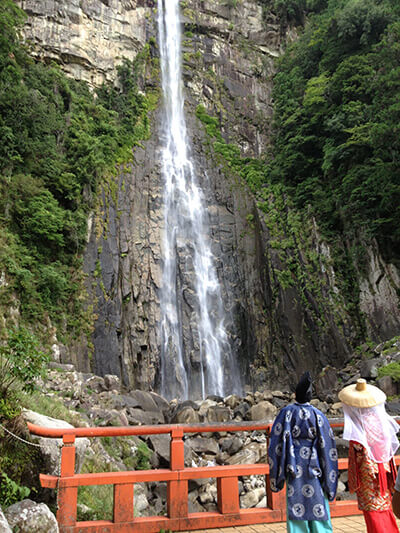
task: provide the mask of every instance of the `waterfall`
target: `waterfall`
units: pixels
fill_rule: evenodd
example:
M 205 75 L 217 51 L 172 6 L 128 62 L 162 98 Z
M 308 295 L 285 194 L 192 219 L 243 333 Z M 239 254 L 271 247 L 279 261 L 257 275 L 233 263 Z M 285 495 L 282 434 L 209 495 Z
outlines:
M 191 159 L 185 119 L 181 69 L 181 37 L 179 0 L 158 0 L 158 22 L 162 85 L 164 104 L 164 115 L 162 127 L 162 148 L 161 161 L 164 184 L 164 211 L 163 276 L 160 296 L 161 318 L 161 392 L 165 397 L 185 399 L 198 396 L 204 397 L 210 394 L 223 395 L 233 392 L 239 392 L 240 384 L 224 322 L 225 314 L 221 296 L 221 290 L 210 245 L 208 215 L 204 205 L 204 195 L 199 186 L 194 166 Z M 190 315 L 187 319 L 193 336 L 189 346 L 183 324 L 183 314 L 188 312 L 190 308 Z

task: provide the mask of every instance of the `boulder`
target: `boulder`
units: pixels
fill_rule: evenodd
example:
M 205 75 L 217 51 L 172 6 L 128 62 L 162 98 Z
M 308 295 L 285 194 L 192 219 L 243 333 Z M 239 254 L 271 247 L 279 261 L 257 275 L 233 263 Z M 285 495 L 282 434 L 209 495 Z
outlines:
M 135 492 L 134 497 L 134 508 L 136 513 L 140 513 L 147 509 L 149 507 L 149 503 L 145 494 L 141 493 L 137 494 Z
M 247 445 L 241 450 L 227 460 L 227 464 L 233 465 L 236 464 L 250 464 L 257 463 L 266 458 L 266 448 L 265 444 L 257 443 L 254 442 Z
M 43 457 L 47 474 L 56 475 L 60 475 L 60 466 L 62 439 L 46 438 L 32 435 L 31 439 L 39 443 L 42 457 Z M 49 428 L 73 428 L 72 425 L 62 420 L 56 419 L 28 410 L 23 410 L 22 416 L 26 421 L 39 426 Z M 85 453 L 90 444 L 89 438 L 76 438 L 75 443 L 76 453 L 75 472 L 79 473 L 83 465 Z
M 200 403 L 199 410 L 199 416 L 202 417 L 206 416 L 206 415 L 208 411 L 211 407 L 215 407 L 218 405 L 216 401 L 210 399 L 206 399 Z
M 240 497 L 240 504 L 241 508 L 251 508 L 256 506 L 259 502 L 265 495 L 265 489 L 263 488 L 257 488 L 247 493 L 246 493 Z
M 202 453 L 211 454 L 215 455 L 219 453 L 219 448 L 218 444 L 214 439 L 210 438 L 206 438 L 200 436 L 196 437 L 190 438 L 186 440 L 186 444 L 194 451 L 197 453 L 202 454 Z
M 360 374 L 362 378 L 367 379 L 373 379 L 377 378 L 378 374 L 378 367 L 380 366 L 380 362 L 379 358 L 372 358 L 374 359 L 370 359 L 363 361 L 360 367 Z
M 171 439 L 169 434 L 161 434 L 159 435 L 151 435 L 147 437 L 147 442 L 154 451 L 157 456 L 160 460 L 161 466 L 164 467 L 166 466 L 169 467 L 170 459 L 170 445 Z M 186 441 L 184 445 L 184 449 L 185 463 L 186 465 L 191 462 L 191 450 Z
M 160 411 L 144 411 L 140 409 L 136 408 L 128 408 L 126 411 L 126 415 L 128 420 L 131 425 L 148 425 L 161 424 L 165 423 L 164 414 Z
M 397 383 L 393 380 L 391 376 L 382 376 L 382 377 L 378 379 L 376 383 L 379 388 L 389 397 L 394 396 L 398 394 L 398 388 Z
M 85 382 L 84 384 L 87 390 L 96 392 L 98 393 L 106 390 L 105 381 L 104 383 L 104 378 L 95 375 L 91 375 Z
M 219 423 L 228 421 L 232 419 L 232 414 L 231 410 L 227 407 L 221 406 L 215 405 L 217 406 L 209 407 L 205 417 L 207 421 L 212 423 L 215 422 Z
M 273 404 L 268 401 L 263 401 L 259 403 L 254 405 L 250 409 L 250 418 L 252 421 L 267 420 L 273 420 L 277 413 L 277 408 Z
M 237 395 L 233 394 L 228 396 L 224 399 L 224 404 L 232 409 L 234 409 L 238 406 L 240 402 L 240 398 Z
M 167 400 L 163 398 L 163 397 L 156 393 L 151 391 L 150 394 L 152 398 L 157 405 L 159 409 L 160 409 L 165 413 L 169 410 L 170 406 Z
M 120 391 L 121 389 L 121 382 L 119 377 L 115 375 L 107 374 L 104 377 L 104 384 L 106 389 L 109 390 L 115 390 Z
M 9 524 L 13 531 L 18 531 L 18 533 L 58 533 L 59 531 L 58 525 L 55 517 L 46 504 L 33 502 L 32 500 L 27 499 L 12 505 L 5 511 L 5 516 Z
M 212 503 L 216 502 L 217 498 L 217 488 L 215 483 L 208 483 L 204 485 L 200 488 L 199 495 L 199 499 L 202 504 Z
M 221 443 L 221 448 L 223 452 L 227 452 L 229 455 L 233 455 L 243 448 L 243 442 L 241 438 L 235 435 L 235 436 L 224 439 Z
M 147 411 L 155 412 L 160 409 L 151 393 L 146 391 L 134 390 L 129 393 L 129 395 L 136 403 L 136 405 L 131 407 L 140 407 L 142 410 Z
M 189 406 L 178 406 L 178 407 L 174 414 L 172 418 L 171 423 L 176 424 L 195 424 L 200 421 L 199 414 L 193 407 Z
M 3 533 L 12 533 L 12 531 L 2 511 L 1 506 L 0 509 L 0 532 Z
M 241 417 L 239 418 L 244 419 L 246 415 L 250 409 L 250 404 L 246 402 L 242 402 L 235 408 L 234 412 L 234 416 L 237 417 Z

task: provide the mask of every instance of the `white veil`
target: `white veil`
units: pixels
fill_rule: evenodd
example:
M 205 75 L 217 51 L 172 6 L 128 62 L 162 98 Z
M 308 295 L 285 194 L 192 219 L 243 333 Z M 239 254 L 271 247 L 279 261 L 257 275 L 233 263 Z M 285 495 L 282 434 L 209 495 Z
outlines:
M 363 408 L 350 406 L 343 403 L 344 419 L 344 426 L 343 439 L 356 441 L 365 447 L 369 455 L 375 462 L 380 463 L 388 462 L 394 455 L 399 446 L 399 442 L 396 434 L 400 428 L 396 421 L 389 415 L 386 412 L 384 403 L 371 407 L 365 407 Z

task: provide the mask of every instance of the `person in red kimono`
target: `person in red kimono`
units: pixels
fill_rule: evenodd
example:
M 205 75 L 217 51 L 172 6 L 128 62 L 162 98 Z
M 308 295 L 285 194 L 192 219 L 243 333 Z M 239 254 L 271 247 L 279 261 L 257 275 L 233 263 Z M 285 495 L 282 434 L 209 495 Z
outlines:
M 344 429 L 343 438 L 349 441 L 349 455 L 348 478 L 349 492 L 357 492 L 358 508 L 363 511 L 368 533 L 400 533 L 392 509 L 391 503 L 396 475 L 396 469 L 393 457 L 399 445 L 397 434 L 399 427 L 395 420 L 386 413 L 385 406 L 386 395 L 377 387 L 367 384 L 364 379 L 359 379 L 356 383 L 346 387 L 338 395 L 342 403 L 344 414 Z

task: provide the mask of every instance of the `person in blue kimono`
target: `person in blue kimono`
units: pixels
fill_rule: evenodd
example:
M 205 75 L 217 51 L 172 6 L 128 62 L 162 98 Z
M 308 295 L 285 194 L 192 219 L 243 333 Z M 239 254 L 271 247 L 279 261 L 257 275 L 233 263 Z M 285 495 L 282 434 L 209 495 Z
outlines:
M 334 500 L 336 494 L 338 479 L 338 457 L 333 432 L 325 415 L 309 403 L 312 397 L 312 381 L 310 373 L 306 372 L 301 378 L 296 388 L 295 395 L 296 401 L 280 410 L 272 426 L 268 454 L 271 490 L 277 492 L 281 490 L 286 482 L 287 492 L 287 532 L 292 533 L 332 533 L 332 527 L 328 501 Z

